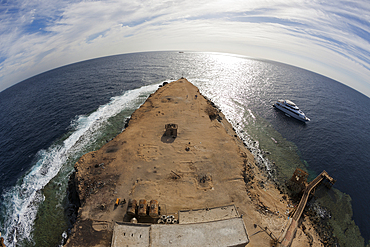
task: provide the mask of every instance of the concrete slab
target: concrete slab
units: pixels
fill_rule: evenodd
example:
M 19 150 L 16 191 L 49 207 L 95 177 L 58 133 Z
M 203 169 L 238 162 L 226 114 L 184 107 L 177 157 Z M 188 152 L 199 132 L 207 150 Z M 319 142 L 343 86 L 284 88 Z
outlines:
M 211 246 L 213 247 L 218 246 L 222 247 L 229 246 L 245 246 L 249 241 L 244 223 L 242 218 L 232 218 L 230 219 L 208 222 L 189 224 L 178 224 L 170 225 L 156 224 L 151 226 L 150 241 L 152 247 L 174 246 L 177 247 L 186 247 L 190 246 L 197 247 Z
M 165 246 L 186 247 L 190 246 L 194 247 L 213 246 L 245 246 L 249 241 L 243 219 L 239 215 L 235 205 L 229 205 L 220 207 L 192 210 L 187 210 L 179 211 L 179 222 L 182 224 L 143 224 L 121 223 L 116 223 L 114 227 L 111 247 L 135 246 L 141 246 L 160 247 Z
M 123 247 L 130 246 L 128 247 L 138 246 L 142 247 L 143 246 L 149 246 L 150 241 L 149 243 L 150 229 L 151 225 L 147 224 L 140 224 L 120 223 L 115 223 L 113 234 L 111 246 L 114 247 Z

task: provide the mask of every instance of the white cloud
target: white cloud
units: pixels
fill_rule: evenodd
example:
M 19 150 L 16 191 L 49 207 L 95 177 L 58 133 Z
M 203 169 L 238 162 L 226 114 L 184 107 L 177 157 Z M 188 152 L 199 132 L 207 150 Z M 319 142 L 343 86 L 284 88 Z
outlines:
M 215 51 L 234 53 L 279 61 L 312 70 L 340 81 L 370 96 L 370 86 L 367 82 L 370 78 L 369 18 L 370 4 L 365 1 L 343 1 L 339 4 L 319 1 L 290 1 L 286 0 L 274 1 L 244 1 L 214 0 L 182 1 L 97 1 L 90 2 L 46 1 L 31 1 L 15 2 L 13 6 L 0 7 L 0 90 L 35 74 L 70 63 L 102 56 L 138 51 L 179 49 L 180 50 Z M 37 29 L 40 24 L 41 31 Z

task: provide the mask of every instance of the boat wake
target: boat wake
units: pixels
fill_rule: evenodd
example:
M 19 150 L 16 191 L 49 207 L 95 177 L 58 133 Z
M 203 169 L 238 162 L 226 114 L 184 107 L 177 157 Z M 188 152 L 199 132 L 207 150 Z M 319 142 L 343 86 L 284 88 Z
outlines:
M 17 184 L 2 195 L 2 211 L 7 213 L 3 216 L 4 222 L 0 229 L 4 237 L 6 246 L 10 247 L 14 246 L 35 244 L 32 236 L 34 224 L 38 211 L 39 207 L 45 200 L 43 189 L 59 172 L 67 164 L 71 163 L 67 161 L 78 159 L 85 151 L 93 151 L 91 150 L 86 150 L 86 146 L 91 146 L 91 143 L 96 141 L 102 130 L 108 124 L 108 120 L 123 111 L 131 112 L 129 115 L 143 103 L 150 93 L 152 93 L 157 89 L 159 84 L 154 84 L 125 92 L 123 95 L 111 98 L 110 102 L 105 105 L 100 106 L 96 111 L 87 116 L 79 116 L 73 121 L 70 126 L 72 130 L 64 140 L 55 143 L 46 150 L 40 150 L 37 154 L 36 162 L 33 166 L 23 177 L 18 180 Z M 70 170 L 74 167 L 72 163 Z M 122 130 L 124 124 L 122 122 Z M 67 175 L 65 179 L 69 179 Z

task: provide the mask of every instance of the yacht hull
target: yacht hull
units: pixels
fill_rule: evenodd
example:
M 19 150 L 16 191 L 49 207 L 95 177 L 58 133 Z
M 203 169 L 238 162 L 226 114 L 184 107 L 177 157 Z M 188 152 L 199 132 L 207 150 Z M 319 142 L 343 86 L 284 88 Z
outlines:
M 276 102 L 273 106 L 277 109 L 281 110 L 282 111 L 291 117 L 292 117 L 303 122 L 307 122 L 311 120 L 305 116 L 303 116 L 291 111 L 292 110 L 289 110 L 277 103 Z

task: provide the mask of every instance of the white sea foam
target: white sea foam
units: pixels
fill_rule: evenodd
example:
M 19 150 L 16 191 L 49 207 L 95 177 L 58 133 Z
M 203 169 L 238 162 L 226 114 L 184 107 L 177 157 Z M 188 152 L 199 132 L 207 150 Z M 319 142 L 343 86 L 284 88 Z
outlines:
M 51 146 L 48 150 L 40 150 L 37 157 L 39 157 L 35 165 L 27 172 L 25 176 L 18 181 L 17 185 L 4 194 L 4 205 L 6 209 L 5 222 L 1 229 L 5 240 L 6 246 L 10 247 L 15 246 L 17 242 L 24 240 L 32 241 L 32 232 L 39 205 L 45 200 L 42 190 L 58 173 L 69 158 L 75 158 L 84 147 L 90 143 L 95 141 L 100 129 L 106 125 L 109 118 L 115 116 L 123 110 L 136 109 L 143 103 L 148 95 L 156 90 L 159 84 L 154 84 L 125 92 L 123 95 L 114 97 L 105 105 L 100 106 L 96 111 L 87 116 L 78 116 L 71 126 L 74 130 L 72 134 L 60 144 Z

